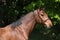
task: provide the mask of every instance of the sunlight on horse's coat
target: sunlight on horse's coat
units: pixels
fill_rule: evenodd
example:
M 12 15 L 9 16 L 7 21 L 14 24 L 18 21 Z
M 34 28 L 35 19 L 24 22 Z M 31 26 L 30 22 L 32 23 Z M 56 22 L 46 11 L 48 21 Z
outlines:
M 26 15 L 20 19 L 15 22 L 12 23 L 12 24 L 5 26 L 7 27 L 1 28 L 0 29 L 0 40 L 28 40 L 29 32 L 30 34 L 33 29 L 36 22 L 40 23 L 44 25 L 44 24 L 48 27 L 46 28 L 50 28 L 52 26 L 52 22 L 51 21 L 48 17 L 44 10 L 36 9 L 38 10 L 34 10 L 34 12 L 30 12 Z

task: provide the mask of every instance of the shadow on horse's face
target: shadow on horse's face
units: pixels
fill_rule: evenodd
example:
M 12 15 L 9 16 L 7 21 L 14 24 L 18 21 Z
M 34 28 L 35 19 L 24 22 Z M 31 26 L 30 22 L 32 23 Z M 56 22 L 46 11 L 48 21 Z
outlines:
M 36 16 L 36 21 L 43 24 L 48 28 L 50 28 L 52 26 L 52 22 L 51 21 L 48 17 L 48 15 L 44 12 L 46 11 L 38 9 L 37 11 L 36 9 L 36 14 L 35 18 Z

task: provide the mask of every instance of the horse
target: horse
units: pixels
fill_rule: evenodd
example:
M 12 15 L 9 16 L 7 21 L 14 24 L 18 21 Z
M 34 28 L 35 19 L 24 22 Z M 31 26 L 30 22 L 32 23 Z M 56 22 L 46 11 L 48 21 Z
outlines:
M 29 35 L 33 29 L 35 24 L 37 23 L 35 22 L 42 24 L 42 25 L 46 25 L 47 28 L 51 28 L 52 26 L 52 22 L 49 18 L 45 11 L 42 9 L 37 9 L 35 10 L 30 12 L 16 21 L 17 22 L 14 22 L 8 25 L 3 28 L 0 28 L 0 40 L 28 40 L 29 39 Z

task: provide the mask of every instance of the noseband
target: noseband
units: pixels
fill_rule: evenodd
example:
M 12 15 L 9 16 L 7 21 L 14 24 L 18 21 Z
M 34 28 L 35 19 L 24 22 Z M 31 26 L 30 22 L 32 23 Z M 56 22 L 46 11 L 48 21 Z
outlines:
M 43 22 L 45 22 L 50 19 L 47 19 Z

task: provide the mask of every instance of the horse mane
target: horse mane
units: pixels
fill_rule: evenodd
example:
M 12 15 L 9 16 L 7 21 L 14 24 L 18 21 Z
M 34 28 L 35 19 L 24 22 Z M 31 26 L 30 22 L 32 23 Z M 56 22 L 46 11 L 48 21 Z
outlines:
M 22 22 L 29 14 L 29 13 L 21 17 L 16 21 L 10 24 L 11 27 L 14 28 L 18 27 L 20 25 L 24 23 Z M 31 12 L 30 13 L 31 15 Z

